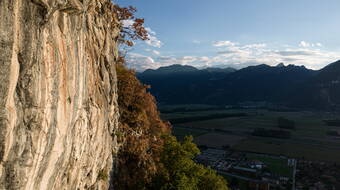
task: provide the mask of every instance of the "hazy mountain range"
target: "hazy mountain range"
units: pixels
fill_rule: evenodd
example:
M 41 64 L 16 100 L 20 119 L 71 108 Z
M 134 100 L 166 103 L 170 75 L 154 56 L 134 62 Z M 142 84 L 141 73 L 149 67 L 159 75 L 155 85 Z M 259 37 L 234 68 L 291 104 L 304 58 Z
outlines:
M 188 104 L 196 103 L 224 105 L 235 105 L 246 102 L 266 102 L 267 104 L 280 105 L 299 108 L 338 109 L 340 102 L 340 60 L 327 66 L 320 70 L 310 70 L 303 66 L 288 65 L 280 64 L 276 66 L 262 65 L 252 66 L 238 70 L 231 68 L 208 68 L 200 70 L 192 66 L 174 65 L 160 68 L 156 70 L 147 70 L 142 73 L 138 73 L 138 78 L 146 84 L 151 85 L 151 93 L 155 96 L 159 103 L 170 104 Z

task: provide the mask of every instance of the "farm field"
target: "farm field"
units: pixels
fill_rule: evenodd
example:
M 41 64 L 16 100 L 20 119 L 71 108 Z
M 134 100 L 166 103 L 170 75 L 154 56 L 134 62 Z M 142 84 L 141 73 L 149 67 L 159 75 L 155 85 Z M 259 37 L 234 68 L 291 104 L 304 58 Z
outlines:
M 206 131 L 202 130 L 186 128 L 175 128 L 177 129 L 173 130 L 173 135 L 175 135 L 179 140 L 183 140 L 184 137 L 189 135 L 195 137 L 193 138 L 201 136 L 207 133 Z
M 288 160 L 284 158 L 276 157 L 269 157 L 265 155 L 253 154 L 249 153 L 248 155 L 247 153 L 247 159 L 252 160 L 257 160 L 266 163 L 267 166 L 269 170 L 273 173 L 284 176 L 288 177 L 292 177 L 293 171 L 293 167 L 287 167 L 288 163 Z
M 223 134 L 215 133 L 208 133 L 203 135 L 195 137 L 194 142 L 198 145 L 204 145 L 210 147 L 223 148 L 223 146 L 227 145 L 232 146 L 236 145 L 241 141 L 247 137 L 240 136 Z
M 284 155 L 290 157 L 309 160 L 316 161 L 326 161 L 340 163 L 340 154 L 339 149 L 333 148 L 328 148 L 324 146 L 311 145 L 307 144 L 302 144 L 290 142 L 289 141 L 281 143 L 277 143 L 269 141 L 265 139 L 253 139 L 251 138 L 241 142 L 232 148 L 236 150 L 241 151 L 246 151 L 277 155 Z
M 222 147 L 229 146 L 236 150 L 281 155 L 297 158 L 303 158 L 311 160 L 330 161 L 340 163 L 340 139 L 326 135 L 329 130 L 339 130 L 339 127 L 333 126 L 327 126 L 323 120 L 332 119 L 337 119 L 337 114 L 333 113 L 304 111 L 296 112 L 284 112 L 270 111 L 263 109 L 228 109 L 206 110 L 200 111 L 200 106 L 197 106 L 198 111 L 193 109 L 189 111 L 177 112 L 162 114 L 162 119 L 169 120 L 176 118 L 194 117 L 205 116 L 215 114 L 226 114 L 241 113 L 246 115 L 241 117 L 231 117 L 192 121 L 183 123 L 177 123 L 173 128 L 174 135 L 181 139 L 186 135 L 193 135 L 195 142 L 199 145 L 205 145 L 209 147 Z M 252 136 L 252 132 L 257 128 L 262 128 L 270 130 L 282 130 L 291 132 L 291 138 L 287 139 L 280 139 L 269 137 L 264 137 Z M 295 122 L 295 129 L 280 129 L 278 126 L 278 119 L 280 116 Z

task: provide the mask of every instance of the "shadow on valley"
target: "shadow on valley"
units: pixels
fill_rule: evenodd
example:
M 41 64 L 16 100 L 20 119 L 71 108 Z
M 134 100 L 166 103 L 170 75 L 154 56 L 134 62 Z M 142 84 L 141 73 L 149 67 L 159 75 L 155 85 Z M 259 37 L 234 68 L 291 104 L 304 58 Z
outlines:
M 311 70 L 301 66 L 279 64 L 275 67 L 266 65 L 251 66 L 240 70 L 229 69 L 204 69 L 200 70 L 190 66 L 174 65 L 153 70 L 147 70 L 137 75 L 140 80 L 151 86 L 150 92 L 155 96 L 159 104 L 162 119 L 170 121 L 173 126 L 173 134 L 180 140 L 189 135 L 194 136 L 194 141 L 201 150 L 202 154 L 196 157 L 197 162 L 211 167 L 228 180 L 232 189 L 290 189 L 294 188 L 303 189 L 312 187 L 329 189 L 340 188 L 340 184 L 336 180 L 340 173 L 336 170 L 340 163 L 340 120 L 339 116 L 340 106 L 340 60 L 327 66 L 320 70 Z M 313 177 L 312 173 L 319 175 Z

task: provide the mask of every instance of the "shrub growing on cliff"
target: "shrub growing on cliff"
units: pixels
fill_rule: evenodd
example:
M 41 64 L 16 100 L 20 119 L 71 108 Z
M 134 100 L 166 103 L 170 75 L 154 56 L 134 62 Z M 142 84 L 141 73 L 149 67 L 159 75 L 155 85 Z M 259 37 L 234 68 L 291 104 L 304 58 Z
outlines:
M 100 170 L 98 174 L 98 178 L 97 176 L 98 180 L 100 180 L 107 181 L 109 177 L 107 173 L 109 173 L 104 169 L 102 170 Z
M 185 137 L 184 141 L 182 142 L 177 141 L 175 137 L 171 136 L 167 136 L 164 145 L 163 151 L 161 155 L 161 162 L 162 166 L 153 180 L 152 189 L 156 190 L 224 190 L 228 190 L 227 184 L 224 178 L 217 175 L 215 171 L 212 170 L 194 162 L 193 158 L 199 154 L 199 150 L 196 145 L 192 142 L 193 138 L 191 137 Z

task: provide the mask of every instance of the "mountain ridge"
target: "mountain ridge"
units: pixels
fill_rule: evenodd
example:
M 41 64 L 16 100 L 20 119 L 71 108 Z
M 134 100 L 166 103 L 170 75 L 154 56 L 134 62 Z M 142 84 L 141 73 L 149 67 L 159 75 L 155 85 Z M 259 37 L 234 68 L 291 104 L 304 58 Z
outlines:
M 275 66 L 263 64 L 251 66 L 245 68 L 224 73 L 214 69 L 207 68 L 202 70 L 194 69 L 190 72 L 174 72 L 166 76 L 161 74 L 152 76 L 141 72 L 138 76 L 144 83 L 152 85 L 150 92 L 154 94 L 160 103 L 169 104 L 203 103 L 206 104 L 224 104 L 222 105 L 237 104 L 247 101 L 264 101 L 273 104 L 305 108 L 322 108 L 329 109 L 338 103 L 337 98 L 340 97 L 338 90 L 340 87 L 337 86 L 340 80 L 340 61 L 336 61 L 319 70 L 315 70 L 309 69 L 304 66 L 288 65 L 281 63 Z M 321 101 L 324 106 L 317 102 Z M 157 69 L 152 72 L 157 73 Z M 177 68 L 182 66 L 176 65 Z
M 224 68 L 213 67 L 209 67 L 201 69 L 197 68 L 193 66 L 187 65 L 174 64 L 172 65 L 160 67 L 156 69 L 148 69 L 142 72 L 139 72 L 139 74 L 169 74 L 178 73 L 195 72 L 199 71 L 218 72 L 233 72 L 238 70 L 230 67 Z

